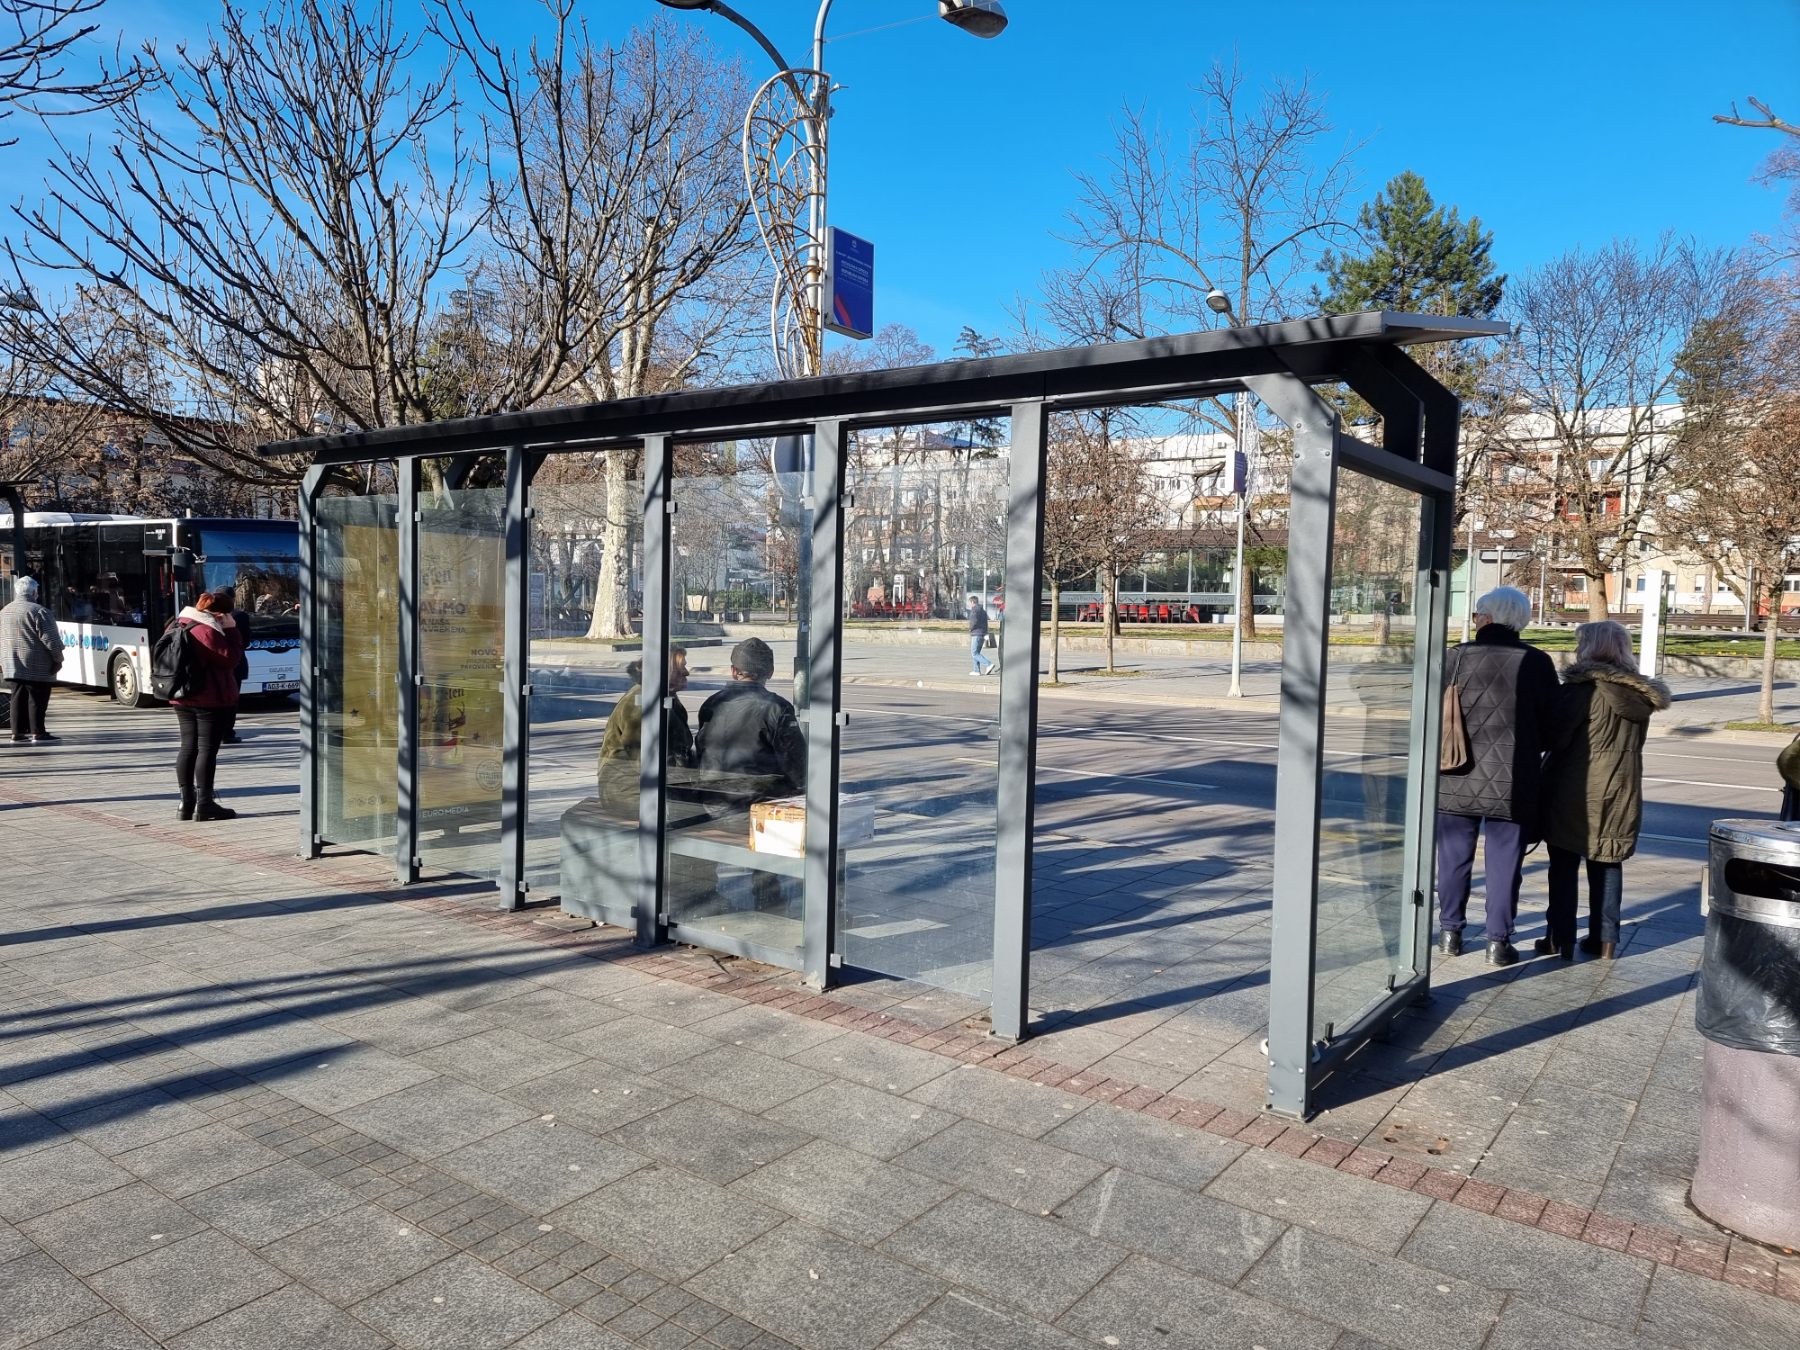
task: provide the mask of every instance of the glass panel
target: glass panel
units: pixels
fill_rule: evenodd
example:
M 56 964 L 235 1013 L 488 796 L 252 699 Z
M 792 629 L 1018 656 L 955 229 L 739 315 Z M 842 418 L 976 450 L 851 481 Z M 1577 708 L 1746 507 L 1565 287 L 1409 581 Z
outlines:
M 394 836 L 399 712 L 398 536 L 396 498 L 392 495 L 319 498 L 315 508 L 315 616 L 317 756 L 320 832 L 331 842 L 377 844 Z
M 1325 704 L 1314 1025 L 1315 1038 L 1325 1038 L 1385 996 L 1397 972 L 1410 968 L 1409 929 L 1411 854 L 1406 841 L 1406 805 L 1414 724 L 1415 584 L 1423 522 L 1422 499 L 1406 490 L 1344 468 L 1338 476 Z
M 665 891 L 670 922 L 689 928 L 692 941 L 713 933 L 758 959 L 797 967 L 802 951 L 803 805 L 806 741 L 797 715 L 807 707 L 804 680 L 797 680 L 797 654 L 804 646 L 812 522 L 806 473 L 774 470 L 772 447 L 764 441 L 675 448 L 670 575 L 671 645 L 685 648 L 690 686 L 669 713 L 664 738 L 668 790 L 665 817 Z
M 845 708 L 850 716 L 840 738 L 843 801 L 838 829 L 845 852 L 838 925 L 839 945 L 845 964 L 986 998 L 991 988 L 997 818 L 1000 617 L 1004 601 L 1006 495 L 1009 471 L 1006 423 L 858 432 L 851 441 L 844 482 L 854 505 L 846 512 L 843 567 Z
M 419 647 L 422 682 L 419 691 L 418 791 L 421 859 L 428 865 L 471 876 L 497 877 L 499 862 L 503 743 L 504 553 L 505 490 L 500 486 L 449 487 L 461 467 L 453 461 L 426 461 L 419 528 Z M 503 478 L 499 462 L 483 459 L 460 480 L 499 484 Z
M 641 451 L 618 451 L 597 462 L 591 454 L 552 456 L 539 468 L 530 490 L 532 506 L 528 619 L 530 713 L 526 877 L 534 896 L 560 893 L 564 909 L 621 926 L 631 926 L 639 875 L 638 802 L 641 744 L 639 693 L 642 508 Z

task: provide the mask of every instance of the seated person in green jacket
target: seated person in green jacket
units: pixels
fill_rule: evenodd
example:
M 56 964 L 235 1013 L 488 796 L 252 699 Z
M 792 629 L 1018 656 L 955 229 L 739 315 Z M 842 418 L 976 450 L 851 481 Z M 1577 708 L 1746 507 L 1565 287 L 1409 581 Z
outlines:
M 642 739 L 642 660 L 634 661 L 626 668 L 634 683 L 618 700 L 606 722 L 597 764 L 599 796 L 608 809 L 635 819 L 638 812 L 640 763 Z M 670 649 L 667 690 L 672 699 L 665 734 L 666 762 L 671 769 L 683 769 L 692 763 L 694 740 L 686 709 L 678 695 L 688 685 L 687 650 L 677 644 Z

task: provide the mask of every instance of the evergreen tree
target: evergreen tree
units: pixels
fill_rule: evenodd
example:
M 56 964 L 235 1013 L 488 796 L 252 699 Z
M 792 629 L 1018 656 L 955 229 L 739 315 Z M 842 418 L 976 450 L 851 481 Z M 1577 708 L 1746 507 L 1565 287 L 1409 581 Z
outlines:
M 1357 226 L 1370 250 L 1359 256 L 1327 252 L 1322 265 L 1327 287 L 1314 295 L 1323 314 L 1376 310 L 1488 317 L 1500 306 L 1506 277 L 1496 274 L 1490 255 L 1493 237 L 1477 217 L 1463 222 L 1456 208 L 1436 205 L 1422 178 L 1409 170 L 1398 175 L 1359 212 Z

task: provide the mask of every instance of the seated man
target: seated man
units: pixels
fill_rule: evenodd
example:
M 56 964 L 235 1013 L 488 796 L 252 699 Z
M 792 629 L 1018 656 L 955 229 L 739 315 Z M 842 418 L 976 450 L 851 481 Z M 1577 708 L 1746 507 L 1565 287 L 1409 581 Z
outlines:
M 805 790 L 806 744 L 792 703 L 765 688 L 774 671 L 774 655 L 767 643 L 756 637 L 740 641 L 731 654 L 731 684 L 708 698 L 700 708 L 695 743 L 696 776 L 709 790 L 711 812 L 717 821 L 740 824 L 747 839 L 749 806 L 755 802 L 794 795 Z M 758 909 L 784 908 L 782 878 L 760 870 L 753 875 L 753 891 Z

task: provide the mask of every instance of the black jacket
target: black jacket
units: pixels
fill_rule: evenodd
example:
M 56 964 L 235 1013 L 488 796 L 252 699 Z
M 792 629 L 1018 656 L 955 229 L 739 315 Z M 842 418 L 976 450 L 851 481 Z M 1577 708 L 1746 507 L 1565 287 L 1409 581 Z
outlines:
M 800 793 L 805 789 L 806 744 L 792 704 L 759 684 L 740 680 L 707 698 L 699 710 L 695 747 L 698 780 L 713 790 L 721 804 L 737 805 Z
M 989 620 L 985 607 L 975 604 L 970 604 L 967 613 L 968 630 L 971 636 L 985 636 L 989 630 Z
M 1542 754 L 1546 751 L 1550 716 L 1559 688 L 1554 664 L 1545 653 L 1524 643 L 1514 629 L 1491 623 L 1478 631 L 1472 642 L 1459 645 L 1445 656 L 1445 684 L 1457 684 L 1471 752 L 1467 768 L 1440 774 L 1438 809 L 1449 813 L 1517 821 L 1536 837 Z

